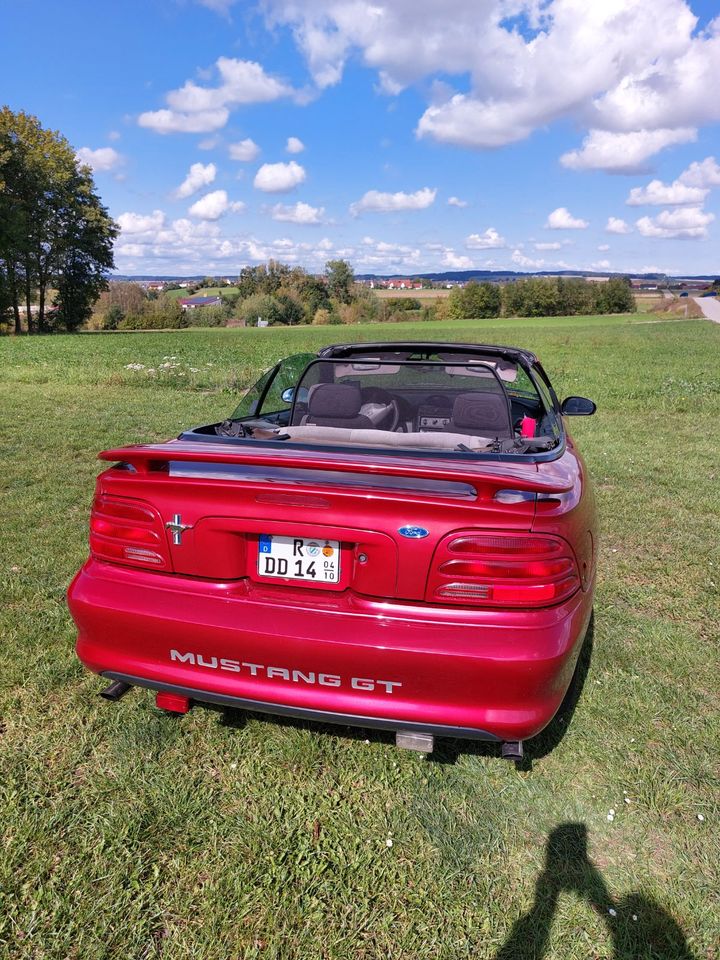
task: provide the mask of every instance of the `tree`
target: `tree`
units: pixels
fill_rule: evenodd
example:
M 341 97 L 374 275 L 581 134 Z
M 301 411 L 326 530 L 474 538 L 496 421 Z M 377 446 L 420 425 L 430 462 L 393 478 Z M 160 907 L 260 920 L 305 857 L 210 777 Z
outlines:
M 37 297 L 37 332 L 46 330 L 47 291 L 52 285 L 58 288 L 58 320 L 70 330 L 89 317 L 91 304 L 107 283 L 107 273 L 113 266 L 112 242 L 117 235 L 117 229 L 96 193 L 90 167 L 78 165 L 74 150 L 60 133 L 43 129 L 36 117 L 4 107 L 0 111 L 0 272 L 3 286 L 9 291 L 17 332 L 21 331 L 20 304 L 24 304 L 28 333 L 34 332 L 32 308 Z
M 469 318 L 491 318 L 500 316 L 501 296 L 499 287 L 495 284 L 487 282 L 478 283 L 471 280 L 463 290 L 466 314 Z
M 280 312 L 279 322 L 290 325 L 298 324 L 303 322 L 305 318 L 305 314 L 302 306 L 297 297 L 288 292 L 283 292 L 282 287 L 276 298 Z
M 468 283 L 464 288 L 456 287 L 450 292 L 448 311 L 452 319 L 474 319 L 496 317 L 500 316 L 501 300 L 501 293 L 498 285 L 487 282 L 479 283 L 473 280 Z
M 605 283 L 598 284 L 599 289 L 597 298 L 596 309 L 602 313 L 621 313 L 632 312 L 635 308 L 634 298 L 631 289 L 622 277 L 613 277 Z
M 352 267 L 346 260 L 331 260 L 326 263 L 325 268 L 329 296 L 343 304 L 349 304 L 353 298 L 352 287 L 354 283 L 354 272 Z
M 243 300 L 236 312 L 239 318 L 243 319 L 248 326 L 256 326 L 258 319 L 266 321 L 270 324 L 282 322 L 282 309 L 277 299 L 269 294 L 257 293 Z
M 124 318 L 125 314 L 120 306 L 116 304 L 112 304 L 104 314 L 103 323 L 103 328 L 107 330 L 116 330 Z

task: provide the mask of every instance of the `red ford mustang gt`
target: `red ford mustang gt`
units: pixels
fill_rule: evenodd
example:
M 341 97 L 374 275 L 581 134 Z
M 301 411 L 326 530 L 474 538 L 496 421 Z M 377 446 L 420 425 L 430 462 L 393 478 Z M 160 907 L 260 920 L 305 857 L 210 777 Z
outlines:
M 113 682 L 102 694 L 115 701 L 134 685 L 155 689 L 159 707 L 183 714 L 194 700 L 295 717 L 394 730 L 399 744 L 429 752 L 435 735 L 500 741 L 505 757 L 521 757 L 523 740 L 537 735 L 553 718 L 570 684 L 591 615 L 597 545 L 595 506 L 585 466 L 565 427 L 564 416 L 593 414 L 594 403 L 578 396 L 559 401 L 535 355 L 510 347 L 428 342 L 342 344 L 287 359 L 265 374 L 228 420 L 187 431 L 169 442 L 107 450 L 99 456 L 112 464 L 98 477 L 90 524 L 90 557 L 68 589 L 69 606 L 78 628 L 77 654 L 88 668 Z

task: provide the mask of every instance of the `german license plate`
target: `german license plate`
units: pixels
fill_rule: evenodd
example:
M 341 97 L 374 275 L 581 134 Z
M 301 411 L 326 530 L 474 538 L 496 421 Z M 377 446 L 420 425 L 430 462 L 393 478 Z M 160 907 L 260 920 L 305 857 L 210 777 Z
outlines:
M 261 534 L 259 538 L 257 575 L 264 578 L 276 578 L 331 583 L 338 583 L 340 574 L 340 542 L 318 538 L 293 537 Z

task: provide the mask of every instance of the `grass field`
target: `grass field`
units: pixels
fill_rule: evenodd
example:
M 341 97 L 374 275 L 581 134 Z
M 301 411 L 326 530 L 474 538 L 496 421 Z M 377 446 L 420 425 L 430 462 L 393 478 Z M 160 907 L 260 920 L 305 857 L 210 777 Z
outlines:
M 425 301 L 441 299 L 448 297 L 451 291 L 448 289 L 433 288 L 429 289 L 407 290 L 376 289 L 374 292 L 379 299 L 416 299 Z
M 189 297 L 214 296 L 219 296 L 224 292 L 235 292 L 235 288 L 225 285 L 221 287 L 202 288 L 191 294 L 187 288 L 179 288 L 167 291 L 166 294 L 169 298 L 177 299 Z
M 214 330 L 0 340 L 2 528 L 0 534 L 2 669 L 0 684 L 0 957 L 15 960 L 151 960 L 238 960 L 244 958 L 355 960 L 654 958 L 712 960 L 720 951 L 718 648 L 720 613 L 719 328 L 706 321 L 656 322 L 637 316 L 352 327 Z M 234 407 L 238 392 L 275 359 L 334 341 L 390 336 L 504 342 L 537 349 L 561 394 L 582 393 L 598 401 L 598 414 L 572 423 L 595 480 L 603 530 L 592 648 L 586 651 L 584 687 L 530 750 L 531 762 L 521 770 L 501 761 L 494 747 L 447 741 L 430 760 L 394 749 L 390 736 L 203 709 L 177 719 L 157 713 L 149 692 L 135 691 L 115 706 L 96 697 L 102 681 L 83 670 L 73 655 L 74 631 L 63 600 L 68 581 L 85 557 L 87 519 L 99 448 L 172 436 L 185 426 L 220 418 Z

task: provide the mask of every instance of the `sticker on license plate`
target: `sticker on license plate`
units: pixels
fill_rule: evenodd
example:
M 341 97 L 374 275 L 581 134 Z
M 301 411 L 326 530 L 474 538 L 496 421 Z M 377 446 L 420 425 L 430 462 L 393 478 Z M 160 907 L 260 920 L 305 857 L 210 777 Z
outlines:
M 318 538 L 293 537 L 261 534 L 259 538 L 257 571 L 259 576 L 265 578 L 277 578 L 330 583 L 338 583 L 340 574 L 340 542 Z

